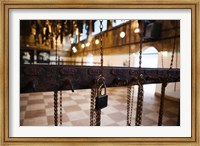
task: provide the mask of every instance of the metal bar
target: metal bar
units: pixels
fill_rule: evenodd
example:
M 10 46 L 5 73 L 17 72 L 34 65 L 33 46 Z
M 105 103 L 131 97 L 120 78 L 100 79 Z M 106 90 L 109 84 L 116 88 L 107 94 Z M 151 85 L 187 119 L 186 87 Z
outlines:
M 94 83 L 96 77 L 100 74 L 101 70 L 101 66 L 77 66 L 55 65 L 35 65 L 25 64 L 20 66 L 20 93 L 42 92 L 63 90 L 84 89 L 90 89 Z M 126 86 L 130 84 L 137 85 L 136 79 L 138 74 L 138 68 L 120 67 L 104 67 L 103 70 L 106 81 L 106 86 L 109 87 Z M 167 75 L 168 68 L 165 69 L 161 68 L 141 68 L 141 74 L 143 74 L 145 81 L 143 84 L 152 84 L 161 83 L 159 78 Z M 169 78 L 168 82 L 180 82 L 180 69 L 172 69 L 169 73 Z M 70 82 L 71 85 L 67 84 Z

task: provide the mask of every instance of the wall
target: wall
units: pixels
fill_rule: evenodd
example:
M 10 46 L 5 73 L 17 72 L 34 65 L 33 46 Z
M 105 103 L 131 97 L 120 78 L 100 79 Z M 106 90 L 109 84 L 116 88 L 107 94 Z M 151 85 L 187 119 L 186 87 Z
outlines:
M 166 92 L 165 93 L 167 97 L 171 99 L 177 101 L 180 99 L 180 82 L 176 82 L 178 83 L 169 83 L 166 88 Z M 161 68 L 168 68 L 170 67 L 171 59 L 172 52 L 167 52 L 166 50 L 163 54 L 163 52 L 159 52 L 158 55 L 158 67 Z M 174 58 L 173 64 L 173 68 L 180 68 L 180 52 L 176 52 Z M 158 95 L 159 96 L 161 92 L 161 84 L 157 84 L 159 85 L 156 85 L 156 95 Z
M 168 68 L 170 67 L 172 52 L 166 51 L 161 51 L 159 52 L 153 47 L 148 46 L 143 48 L 142 59 L 142 67 L 159 68 Z M 116 54 L 114 55 L 105 55 L 103 56 L 104 62 L 104 66 L 118 66 L 122 67 L 124 66 L 128 66 L 129 56 L 129 54 Z M 179 82 L 177 83 L 169 83 L 166 88 L 166 92 L 165 93 L 167 98 L 177 101 L 180 99 L 180 84 Z M 153 92 L 155 92 L 156 96 L 160 96 L 161 90 L 161 84 L 152 84 L 151 86 L 147 86 L 146 85 L 145 90 L 150 90 Z M 131 67 L 138 67 L 139 57 L 139 53 L 137 52 L 138 53 L 133 53 L 130 55 L 131 61 L 130 63 Z M 180 52 L 175 52 L 173 61 L 173 65 L 172 68 L 180 68 Z M 93 56 L 91 52 L 87 55 L 91 57 L 88 58 L 94 58 L 90 60 L 99 64 L 93 64 L 88 62 L 88 64 L 86 63 L 82 65 L 100 66 L 98 65 L 100 65 L 100 56 Z M 87 56 L 82 57 L 84 58 L 80 57 L 74 58 L 74 61 L 80 62 L 83 58 L 83 61 L 87 62 L 88 61 Z

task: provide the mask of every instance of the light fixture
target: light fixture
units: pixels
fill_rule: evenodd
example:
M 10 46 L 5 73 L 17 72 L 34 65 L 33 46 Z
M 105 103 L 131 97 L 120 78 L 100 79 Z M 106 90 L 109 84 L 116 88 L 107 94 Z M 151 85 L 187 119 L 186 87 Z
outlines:
M 76 47 L 74 45 L 72 48 L 73 53 L 76 53 L 77 51 Z
M 96 46 L 97 45 L 99 44 L 99 40 L 97 38 L 95 41 Z
M 86 44 L 86 47 L 89 47 L 90 45 L 90 43 L 88 41 Z
M 85 48 L 85 44 L 82 44 L 81 47 L 83 50 Z
M 140 29 L 139 28 L 135 28 L 134 33 L 140 33 Z
M 124 38 L 126 34 L 124 34 L 126 33 L 122 31 L 120 34 L 120 37 L 123 38 Z

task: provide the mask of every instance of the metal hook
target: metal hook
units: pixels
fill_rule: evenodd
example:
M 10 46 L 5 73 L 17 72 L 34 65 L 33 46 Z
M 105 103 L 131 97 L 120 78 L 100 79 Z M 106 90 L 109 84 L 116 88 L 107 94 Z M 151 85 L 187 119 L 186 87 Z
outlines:
M 164 87 L 166 87 L 168 83 L 168 81 L 167 77 L 160 77 L 158 78 L 161 83 L 162 83 Z
M 113 81 L 113 83 L 111 83 L 115 86 L 122 85 L 127 85 L 128 83 L 127 79 L 121 79 L 120 77 L 116 77 Z
M 37 79 L 35 79 L 31 81 L 31 85 L 34 92 L 36 91 L 36 87 L 38 83 Z
M 136 77 L 131 77 L 133 78 L 129 81 L 128 85 L 133 85 L 134 83 L 135 81 L 136 83 L 137 79 Z
M 65 79 L 62 87 L 64 86 L 68 86 L 69 85 L 72 91 L 73 92 L 74 92 L 74 88 L 70 80 L 69 79 Z
M 119 85 L 120 79 L 121 78 L 117 77 L 113 80 L 113 85 L 115 86 Z

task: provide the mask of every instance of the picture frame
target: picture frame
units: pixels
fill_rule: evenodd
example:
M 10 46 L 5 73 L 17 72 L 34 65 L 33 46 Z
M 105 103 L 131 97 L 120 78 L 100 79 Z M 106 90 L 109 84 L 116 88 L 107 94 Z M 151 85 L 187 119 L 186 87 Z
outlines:
M 199 96 L 198 87 L 199 79 L 198 74 L 199 69 L 198 65 L 199 60 L 198 56 L 200 55 L 198 50 L 199 48 L 199 14 L 199 1 L 194 0 L 190 2 L 186 0 L 176 1 L 161 1 L 163 2 L 145 1 L 141 2 L 135 1 L 116 1 L 112 0 L 106 1 L 98 1 L 94 2 L 90 1 L 56 1 L 56 2 L 48 0 L 39 1 L 35 0 L 28 1 L 20 1 L 18 0 L 12 1 L 3 0 L 1 3 L 1 10 L 2 14 L 1 19 L 1 52 L 0 50 L 1 59 L 0 63 L 2 68 L 1 73 L 0 80 L 1 82 L 0 87 L 1 113 L 0 117 L 1 127 L 1 144 L 4 145 L 34 145 L 55 144 L 70 145 L 74 144 L 79 145 L 123 145 L 127 144 L 140 145 L 145 145 L 149 144 L 154 145 L 181 145 L 185 144 L 192 145 L 199 145 Z M 191 122 L 192 128 L 191 126 L 192 132 L 191 137 L 181 137 L 173 138 L 165 137 L 161 138 L 153 137 L 98 137 L 56 137 L 51 138 L 47 137 L 42 137 L 38 138 L 34 137 L 25 138 L 21 137 L 9 137 L 9 71 L 9 38 L 9 9 L 34 9 L 36 8 L 43 9 L 49 8 L 66 9 L 78 8 L 76 9 L 105 9 L 109 8 L 116 9 L 177 9 L 190 9 L 192 17 L 192 30 L 191 34 L 192 38 L 192 69 L 191 67 L 192 73 L 191 83 L 192 89 L 192 101 L 191 105 L 192 109 Z

